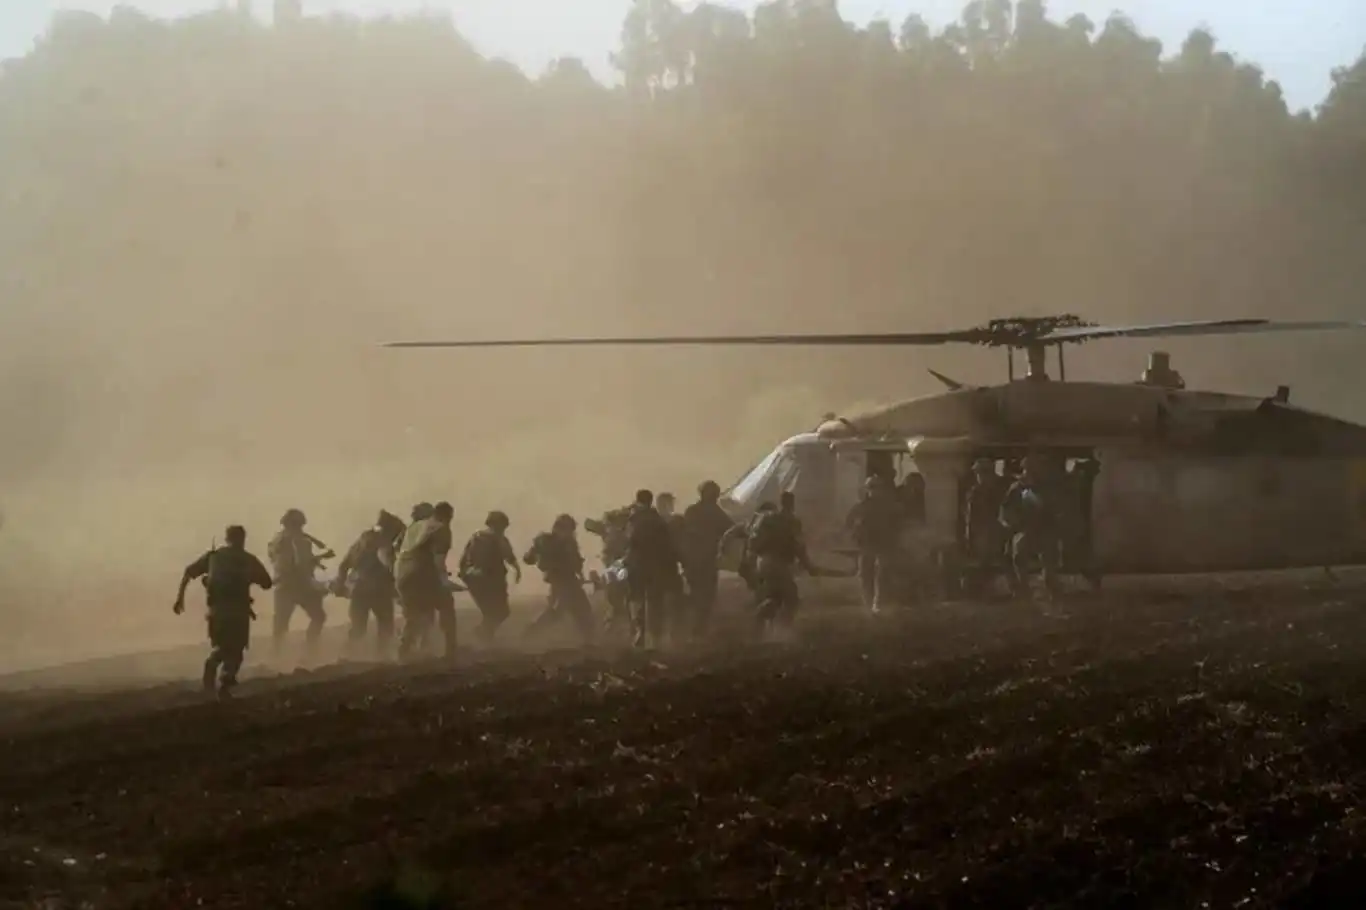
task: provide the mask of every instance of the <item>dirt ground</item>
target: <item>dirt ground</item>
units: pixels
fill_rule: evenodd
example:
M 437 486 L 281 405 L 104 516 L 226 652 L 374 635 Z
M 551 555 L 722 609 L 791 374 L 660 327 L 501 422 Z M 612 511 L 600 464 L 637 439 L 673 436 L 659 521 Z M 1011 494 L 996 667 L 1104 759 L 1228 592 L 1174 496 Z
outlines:
M 468 654 L 459 666 L 381 667 L 347 664 L 277 676 L 255 669 L 232 705 L 206 701 L 191 683 L 200 653 L 166 655 L 161 672 L 182 680 L 119 690 L 21 688 L 41 679 L 10 680 L 0 705 L 0 906 L 131 908 L 254 908 L 380 906 L 376 886 L 467 907 L 1266 907 L 1362 905 L 1366 749 L 1366 582 L 1287 578 L 1136 583 L 1044 608 L 1010 603 L 938 605 L 871 621 L 849 607 L 810 604 L 796 641 L 758 646 L 731 642 L 638 656 L 614 650 Z

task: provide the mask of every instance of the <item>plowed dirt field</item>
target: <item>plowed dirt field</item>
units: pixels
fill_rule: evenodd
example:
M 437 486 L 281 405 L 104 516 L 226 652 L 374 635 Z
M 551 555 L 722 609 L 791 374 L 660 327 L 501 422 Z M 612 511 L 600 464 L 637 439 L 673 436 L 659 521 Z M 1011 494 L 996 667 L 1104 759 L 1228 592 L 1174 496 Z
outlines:
M 1165 907 L 1362 906 L 1366 835 L 1366 587 L 1286 579 L 1136 584 L 1045 608 L 1009 603 L 934 606 L 871 621 L 850 608 L 810 607 L 794 642 L 758 646 L 733 643 L 639 655 L 618 652 L 470 653 L 458 666 L 372 667 L 347 664 L 268 678 L 257 669 L 230 705 L 206 701 L 192 683 L 199 654 L 182 657 L 182 680 L 120 691 L 9 689 L 0 699 L 0 906 L 131 908 L 355 907 L 382 880 L 410 893 L 439 889 L 440 906 L 516 908 L 603 907 Z

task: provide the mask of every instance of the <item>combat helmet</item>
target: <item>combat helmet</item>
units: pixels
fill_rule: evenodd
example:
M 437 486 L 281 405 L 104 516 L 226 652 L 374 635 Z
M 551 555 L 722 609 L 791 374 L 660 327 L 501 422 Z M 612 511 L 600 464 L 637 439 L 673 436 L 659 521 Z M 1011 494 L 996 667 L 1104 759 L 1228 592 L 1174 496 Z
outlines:
M 429 519 L 434 513 L 434 507 L 432 503 L 424 501 L 418 503 L 412 507 L 411 513 L 411 518 L 414 522 Z
M 719 484 L 712 480 L 707 480 L 698 485 L 698 491 L 700 498 L 706 501 L 716 500 L 720 497 L 721 491 Z
M 306 517 L 302 510 L 295 508 L 289 508 L 282 516 L 279 523 L 286 528 L 302 528 L 306 523 Z
M 506 513 L 498 510 L 494 510 L 489 512 L 486 518 L 485 525 L 490 528 L 498 530 L 506 530 L 510 525 L 510 520 Z

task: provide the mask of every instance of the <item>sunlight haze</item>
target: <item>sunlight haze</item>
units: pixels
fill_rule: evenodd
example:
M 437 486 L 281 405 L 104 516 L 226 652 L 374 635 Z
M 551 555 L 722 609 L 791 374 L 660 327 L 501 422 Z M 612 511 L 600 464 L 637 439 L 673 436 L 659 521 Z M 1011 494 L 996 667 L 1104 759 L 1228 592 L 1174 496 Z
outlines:
M 1328 89 L 1330 69 L 1350 63 L 1366 45 L 1366 5 L 1357 0 L 1178 0 L 1054 0 L 1047 5 L 1052 16 L 1063 18 L 1081 12 L 1100 23 L 1117 7 L 1133 17 L 1141 29 L 1160 38 L 1171 53 L 1194 26 L 1208 24 L 1222 45 L 1243 58 L 1262 65 L 1270 78 L 1280 82 L 1292 107 L 1311 107 L 1320 102 Z M 437 0 L 430 2 L 360 0 L 304 0 L 305 15 L 344 13 L 368 16 L 438 9 L 450 9 L 459 28 L 485 53 L 507 58 L 535 73 L 558 55 L 582 57 L 601 78 L 612 75 L 608 56 L 615 47 L 627 0 Z M 12 0 L 0 9 L 0 57 L 23 53 L 56 9 L 83 9 L 106 14 L 118 3 L 100 2 L 55 3 L 48 0 Z M 839 5 L 844 17 L 856 22 L 883 17 L 896 23 L 915 11 L 936 27 L 955 19 L 963 4 L 954 0 L 847 0 Z M 160 17 L 177 16 L 221 5 L 191 0 L 140 0 L 129 5 Z M 270 3 L 256 0 L 252 7 L 269 16 Z M 754 3 L 730 3 L 749 10 Z

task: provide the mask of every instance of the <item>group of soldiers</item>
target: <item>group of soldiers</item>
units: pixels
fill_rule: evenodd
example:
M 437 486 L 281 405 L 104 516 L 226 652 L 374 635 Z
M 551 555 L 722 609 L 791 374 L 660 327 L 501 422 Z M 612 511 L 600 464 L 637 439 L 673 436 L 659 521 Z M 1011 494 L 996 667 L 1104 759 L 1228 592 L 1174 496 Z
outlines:
M 235 685 L 250 638 L 254 586 L 273 592 L 272 646 L 278 654 L 297 610 L 307 615 L 306 648 L 315 649 L 326 621 L 324 598 L 329 594 L 349 598 L 349 646 L 354 647 L 366 636 L 373 617 L 379 653 L 387 653 L 395 636 L 397 614 L 403 619 L 397 650 L 400 661 L 419 655 L 437 629 L 447 658 L 456 651 L 455 593 L 467 592 L 482 615 L 474 636 L 489 644 L 509 617 L 509 574 L 520 583 L 524 565 L 540 569 L 550 590 L 546 607 L 524 632 L 532 639 L 567 618 L 587 644 L 596 637 L 596 623 L 585 585 L 599 583 L 608 589 L 609 629 L 629 622 L 631 644 L 640 647 L 705 636 L 717 598 L 721 553 L 737 537 L 742 545 L 741 571 L 755 592 L 759 622 L 790 621 L 797 603 L 793 572 L 800 566 L 812 571 L 791 493 L 763 509 L 746 526 L 736 526 L 720 505 L 720 486 L 710 480 L 699 486 L 699 500 L 679 514 L 672 494 L 639 490 L 632 504 L 585 523 L 589 531 L 602 537 L 606 578 L 585 576 L 575 517 L 562 513 L 547 531 L 537 534 L 520 561 L 507 535 L 508 515 L 494 510 L 466 542 L 454 573 L 448 569 L 454 510 L 448 502 L 415 505 L 408 524 L 386 510 L 348 548 L 329 587 L 316 579 L 317 570 L 335 553 L 306 531 L 306 516 L 299 509 L 288 509 L 268 547 L 269 569 L 247 549 L 245 528 L 229 526 L 222 547 L 214 547 L 184 569 L 173 612 L 183 614 L 185 592 L 192 581 L 201 579 L 207 595 L 210 654 L 203 667 L 203 686 L 227 697 Z
M 1066 566 L 1097 586 L 1101 582 L 1093 564 L 1089 523 L 1090 493 L 1099 465 L 1092 459 L 1076 459 L 1068 469 L 1060 459 L 1032 453 L 1018 460 L 1007 460 L 1002 475 L 994 458 L 978 458 L 962 486 L 960 556 L 945 568 L 950 584 L 962 584 L 969 593 L 980 593 L 1003 575 L 1015 595 L 1027 594 L 1036 575 L 1050 594 L 1057 592 L 1059 575 Z M 913 475 L 899 487 L 886 473 L 874 472 L 867 478 L 863 496 L 847 516 L 846 528 L 858 549 L 858 569 L 865 608 L 880 613 L 889 591 L 927 585 L 932 574 L 931 565 L 911 559 L 918 548 L 906 545 L 906 533 L 924 518 L 923 486 L 912 483 Z

